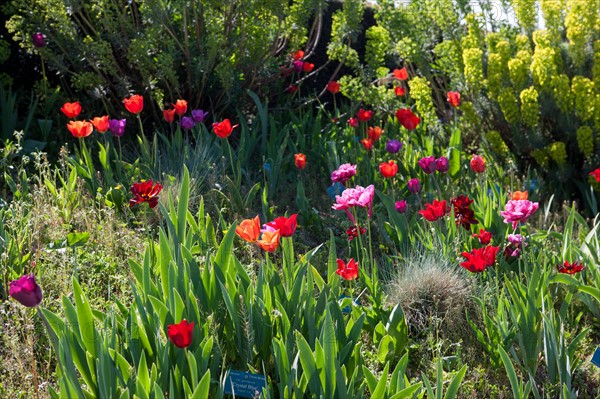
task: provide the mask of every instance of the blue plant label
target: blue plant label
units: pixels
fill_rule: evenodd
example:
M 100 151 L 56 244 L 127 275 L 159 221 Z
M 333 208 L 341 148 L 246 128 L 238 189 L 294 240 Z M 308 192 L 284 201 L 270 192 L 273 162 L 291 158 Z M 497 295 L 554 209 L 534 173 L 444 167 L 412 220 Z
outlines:
M 345 314 L 350 314 L 352 310 L 350 305 L 347 306 L 341 309 L 342 313 Z M 343 294 L 339 296 L 339 298 L 340 304 L 342 300 L 346 298 L 350 298 L 352 297 Z M 357 298 L 354 298 L 353 301 L 353 303 L 356 307 L 359 304 Z
M 226 380 L 225 379 L 224 393 L 230 395 L 234 395 L 235 397 L 258 398 L 266 386 L 266 377 L 263 375 L 234 370 L 229 370 Z
M 341 195 L 344 190 L 345 190 L 345 186 L 341 183 L 337 182 L 327 188 L 327 192 L 330 197 L 334 200 L 336 195 Z
M 600 367 L 600 347 L 597 347 L 591 360 L 592 364 L 597 365 L 595 366 Z

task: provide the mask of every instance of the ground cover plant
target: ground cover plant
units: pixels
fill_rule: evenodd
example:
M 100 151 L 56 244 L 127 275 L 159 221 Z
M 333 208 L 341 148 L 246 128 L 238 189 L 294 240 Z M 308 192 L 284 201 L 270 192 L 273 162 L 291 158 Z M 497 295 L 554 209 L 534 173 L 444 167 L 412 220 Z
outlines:
M 385 0 L 368 7 L 362 2 L 291 1 L 287 7 L 275 8 L 272 2 L 127 2 L 97 1 L 82 3 L 10 0 L 5 9 L 8 29 L 21 46 L 24 59 L 40 61 L 39 78 L 31 94 L 17 84 L 1 90 L 0 225 L 0 397 L 100 398 L 345 397 L 394 398 L 593 398 L 600 395 L 600 369 L 590 361 L 600 341 L 600 221 L 597 204 L 600 185 L 598 74 L 599 8 L 595 1 L 502 2 L 515 20 L 495 18 L 493 2 L 413 2 L 401 6 Z M 259 383 L 250 394 L 230 381 L 239 372 Z

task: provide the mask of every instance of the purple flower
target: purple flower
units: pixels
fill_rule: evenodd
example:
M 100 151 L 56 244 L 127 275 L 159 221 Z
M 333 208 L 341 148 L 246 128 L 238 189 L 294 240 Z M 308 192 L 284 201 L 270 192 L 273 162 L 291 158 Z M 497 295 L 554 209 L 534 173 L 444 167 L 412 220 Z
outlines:
M 419 159 L 418 164 L 426 174 L 431 174 L 435 172 L 436 170 L 436 161 L 434 156 L 428 156 L 430 157 L 426 157 Z
M 416 194 L 420 192 L 421 188 L 420 182 L 418 178 L 414 178 L 410 180 L 407 183 L 409 191 L 414 194 Z
M 352 165 L 349 163 L 339 165 L 338 169 L 331 173 L 331 180 L 334 182 L 340 182 L 343 184 L 350 179 L 356 174 L 356 170 L 357 166 L 356 165 Z
M 45 38 L 46 37 L 43 33 L 39 32 L 32 34 L 32 40 L 33 44 L 36 48 L 40 48 L 45 46 L 46 45 Z
M 188 130 L 192 129 L 195 125 L 195 122 L 193 118 L 185 116 L 181 120 L 180 125 L 183 129 Z
M 125 129 L 126 123 L 126 119 L 116 120 L 118 119 L 112 119 L 110 120 L 109 121 L 109 130 L 111 131 L 112 135 L 116 137 L 120 137 L 123 136 Z
M 395 210 L 400 213 L 405 213 L 407 208 L 407 201 L 405 200 L 400 200 L 402 201 L 397 201 L 395 204 Z
M 505 258 L 516 257 L 520 255 L 522 248 L 526 246 L 525 239 L 521 234 L 508 234 L 508 241 L 511 243 L 505 248 L 504 252 Z
M 304 63 L 303 61 L 294 61 L 293 63 L 293 67 L 294 71 L 298 73 L 303 71 Z
M 204 111 L 201 109 L 195 109 L 197 110 L 192 110 L 191 112 L 193 120 L 197 123 L 202 123 L 204 122 L 207 115 L 208 115 L 208 111 Z
M 509 234 L 508 236 L 508 240 L 511 244 L 520 245 L 524 242 L 524 237 L 520 234 Z
M 392 153 L 396 153 L 401 149 L 402 149 L 403 144 L 399 141 L 394 139 L 395 140 L 388 140 L 385 148 L 387 152 Z
M 449 168 L 449 160 L 445 157 L 443 156 L 438 159 L 436 159 L 435 163 L 437 171 L 443 173 L 444 173 L 448 172 Z
M 499 213 L 504 217 L 504 223 L 512 223 L 513 230 L 516 229 L 519 222 L 524 222 L 531 216 L 536 212 L 539 207 L 539 203 L 535 202 L 535 203 L 528 200 L 509 200 L 505 206 L 505 210 Z
M 41 302 L 43 297 L 41 289 L 37 283 L 33 274 L 25 275 L 17 280 L 10 282 L 9 295 L 26 307 L 35 307 Z

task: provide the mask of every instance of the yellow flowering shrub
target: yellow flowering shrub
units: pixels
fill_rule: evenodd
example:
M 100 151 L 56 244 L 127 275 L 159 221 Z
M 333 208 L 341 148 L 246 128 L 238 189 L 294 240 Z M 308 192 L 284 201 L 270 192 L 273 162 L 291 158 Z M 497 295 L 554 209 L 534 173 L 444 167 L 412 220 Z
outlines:
M 506 156 L 509 155 L 510 151 L 508 147 L 502 138 L 499 132 L 495 130 L 491 130 L 485 134 L 485 138 L 494 152 L 502 156 Z
M 478 48 L 468 48 L 463 51 L 464 73 L 466 81 L 469 85 L 474 91 L 478 91 L 481 87 L 484 79 L 483 72 L 483 59 L 482 61 L 483 54 L 482 50 Z
M 508 61 L 508 67 L 510 79 L 514 88 L 518 91 L 523 90 L 527 85 L 529 81 L 530 69 L 531 61 L 531 57 L 530 53 L 524 50 L 519 50 L 514 58 Z
M 531 153 L 531 154 L 536 161 L 540 166 L 544 167 L 548 166 L 549 158 L 548 154 L 545 149 L 534 149 Z
M 564 165 L 567 159 L 567 155 L 565 143 L 559 141 L 551 144 L 547 147 L 548 153 L 551 159 L 560 165 Z
M 521 110 L 521 115 L 522 121 L 525 125 L 529 127 L 534 127 L 538 125 L 539 119 L 539 115 L 538 92 L 534 87 L 530 87 L 520 92 Z
M 573 102 L 573 97 L 571 93 L 571 85 L 569 77 L 565 74 L 558 75 L 552 76 L 551 80 L 551 84 L 553 96 L 556 103 L 559 108 L 562 112 L 567 113 L 572 112 Z
M 432 92 L 429 81 L 425 77 L 416 76 L 408 82 L 411 97 L 415 101 L 417 113 L 429 124 L 434 124 L 437 120 L 435 109 L 432 98 Z
M 591 127 L 587 126 L 582 126 L 576 131 L 576 136 L 579 150 L 587 157 L 593 154 L 594 148 L 594 144 L 593 131 Z
M 594 116 L 595 101 L 594 88 L 594 82 L 587 78 L 582 76 L 575 76 L 572 80 L 572 88 L 571 88 L 574 100 L 575 112 L 580 119 L 585 122 L 591 120 Z
M 515 96 L 510 88 L 503 88 L 500 93 L 498 97 L 498 102 L 501 110 L 506 120 L 511 124 L 517 124 L 520 119 L 520 115 L 519 108 L 517 100 Z

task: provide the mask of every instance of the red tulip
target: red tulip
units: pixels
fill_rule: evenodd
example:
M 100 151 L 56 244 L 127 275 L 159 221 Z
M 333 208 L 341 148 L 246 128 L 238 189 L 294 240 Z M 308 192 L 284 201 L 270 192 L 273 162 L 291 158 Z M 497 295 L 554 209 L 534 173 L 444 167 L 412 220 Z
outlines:
M 470 166 L 474 173 L 483 173 L 485 170 L 485 161 L 483 157 L 474 154 L 470 162 Z
M 158 203 L 158 196 L 161 191 L 163 187 L 160 183 L 156 183 L 156 185 L 153 185 L 153 180 L 143 181 L 135 183 L 130 187 L 130 190 L 133 196 L 133 197 L 130 201 L 130 207 L 136 204 L 147 202 L 150 208 L 154 208 Z
M 448 210 L 447 204 L 445 200 L 440 201 L 434 200 L 432 204 L 425 204 L 426 209 L 418 212 L 420 214 L 428 221 L 435 221 L 439 219 L 449 213 L 449 208 Z
M 188 347 L 191 343 L 193 335 L 194 322 L 188 323 L 185 319 L 180 322 L 181 323 L 168 325 L 167 334 L 172 343 L 179 348 L 184 348 Z
M 397 174 L 398 170 L 398 166 L 393 159 L 388 162 L 382 162 L 379 166 L 380 171 L 383 177 L 385 178 L 389 178 L 393 177 Z
M 394 77 L 397 79 L 404 81 L 408 80 L 408 75 L 407 71 L 405 67 L 404 67 L 400 69 L 395 69 L 393 72 Z
M 474 211 L 470 209 L 470 205 L 474 202 L 465 195 L 461 195 L 456 198 L 452 198 L 451 202 L 454 208 L 455 219 L 456 225 L 462 225 L 465 229 L 469 231 L 471 230 L 470 225 L 473 224 L 478 224 L 478 222 L 474 217 Z
M 10 282 L 9 287 L 9 295 L 26 307 L 35 307 L 41 302 L 43 297 L 41 289 L 37 283 L 33 274 L 25 275 L 17 280 Z
M 329 81 L 327 85 L 327 89 L 330 93 L 335 94 L 339 92 L 340 88 L 340 84 L 336 81 Z
M 478 234 L 472 234 L 472 237 L 477 238 L 482 245 L 488 245 L 493 237 L 492 233 L 486 231 L 482 228 Z
M 302 170 L 306 167 L 306 155 L 301 153 L 298 153 L 294 155 L 294 163 L 297 169 Z
M 352 117 L 348 119 L 348 123 L 351 127 L 355 127 L 354 128 L 358 126 L 358 119 L 356 118 Z
M 302 68 L 305 73 L 307 73 L 311 72 L 314 68 L 315 65 L 313 63 L 305 62 L 304 61 L 303 67 L 304 68 Z
M 600 183 L 600 167 L 598 167 L 598 168 L 588 174 L 591 176 L 596 180 L 596 182 Z
M 132 96 L 123 100 L 126 109 L 130 112 L 134 114 L 136 114 L 140 113 L 143 109 L 143 97 L 140 95 L 132 95 Z
M 361 121 L 366 122 L 370 120 L 371 119 L 374 112 L 370 110 L 365 110 L 361 108 L 358 112 L 357 115 L 358 120 Z
M 337 259 L 338 268 L 335 272 L 344 279 L 348 281 L 358 278 L 358 262 L 357 264 L 352 257 L 347 264 L 341 259 Z
M 360 142 L 367 151 L 371 151 L 373 147 L 373 143 L 371 139 L 364 139 L 360 140 Z
M 297 214 L 292 214 L 289 218 L 283 217 L 279 217 L 271 222 L 265 224 L 270 227 L 276 230 L 279 230 L 282 237 L 292 237 L 295 232 L 297 225 L 296 218 L 297 220 Z
M 232 127 L 229 119 L 225 119 L 221 122 L 217 122 L 213 123 L 213 130 L 216 135 L 220 138 L 226 138 L 231 135 L 232 131 L 239 125 L 237 124 L 233 126 Z
M 400 97 L 401 96 L 405 96 L 405 88 L 398 86 L 394 88 L 395 95 Z
M 175 116 L 176 110 L 174 109 L 166 109 L 164 110 L 163 111 L 163 116 L 164 120 L 168 123 L 173 123 Z
M 414 130 L 418 125 L 421 119 L 413 113 L 410 109 L 400 109 L 396 111 L 396 116 L 399 122 L 408 130 Z
M 459 264 L 464 268 L 472 272 L 483 272 L 486 268 L 494 265 L 497 254 L 499 250 L 499 246 L 488 246 L 478 249 L 474 249 L 470 252 L 463 252 L 462 256 L 468 260 Z
M 572 264 L 565 260 L 562 266 L 558 265 L 558 272 L 560 273 L 573 275 L 584 270 L 585 268 L 581 262 L 576 261 L 572 263 Z
M 361 227 L 358 229 L 354 224 L 353 226 L 346 230 L 346 235 L 348 236 L 347 241 L 351 241 L 355 238 L 356 238 L 360 235 L 364 235 L 367 231 L 365 227 Z
M 298 86 L 296 85 L 291 85 L 286 89 L 286 93 L 287 92 L 291 94 L 295 93 L 298 89 Z
M 89 136 L 93 131 L 93 126 L 91 122 L 85 121 L 72 121 L 66 125 L 68 129 L 74 137 L 79 138 L 83 138 Z
M 178 116 L 183 116 L 187 111 L 187 102 L 186 100 L 178 99 L 175 104 L 173 104 L 175 112 Z
M 301 60 L 304 56 L 305 54 L 303 50 L 298 50 L 292 54 L 293 59 L 296 61 L 297 61 Z
M 95 129 L 100 133 L 105 133 L 109 128 L 109 118 L 106 114 L 106 116 L 98 117 L 93 118 L 91 122 Z
M 75 102 L 71 103 L 67 102 L 66 104 L 65 102 L 61 110 L 65 116 L 70 119 L 76 118 L 81 112 L 82 109 L 79 102 Z
M 367 132 L 367 134 L 369 137 L 373 142 L 377 142 L 380 138 L 380 137 L 383 132 L 381 128 L 379 127 L 368 127 Z
M 459 92 L 451 91 L 450 90 L 447 94 L 447 101 L 454 107 L 458 107 L 460 104 L 461 100 L 461 96 Z

